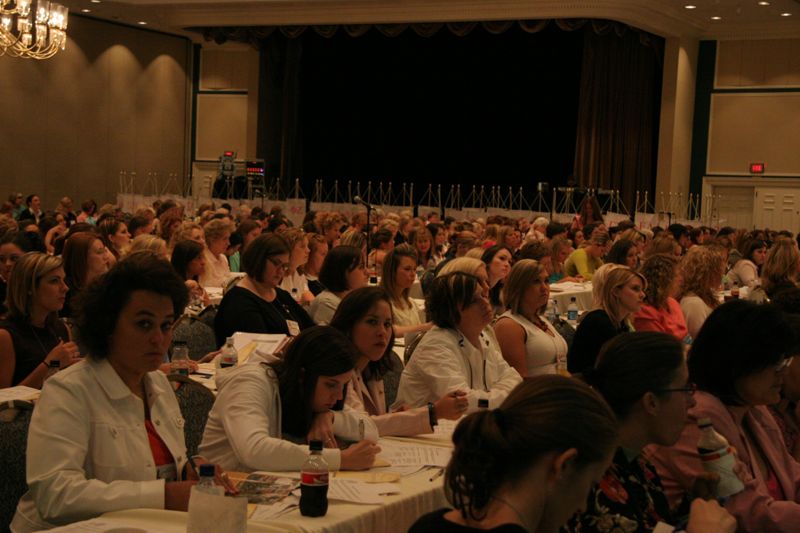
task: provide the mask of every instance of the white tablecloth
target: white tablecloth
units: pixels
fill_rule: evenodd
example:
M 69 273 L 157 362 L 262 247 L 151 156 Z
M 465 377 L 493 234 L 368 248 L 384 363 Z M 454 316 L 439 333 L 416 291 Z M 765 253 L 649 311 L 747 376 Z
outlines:
M 560 314 L 565 314 L 572 297 L 575 297 L 579 310 L 584 311 L 592 310 L 592 282 L 580 283 L 565 282 L 551 285 L 551 298 L 556 300 Z

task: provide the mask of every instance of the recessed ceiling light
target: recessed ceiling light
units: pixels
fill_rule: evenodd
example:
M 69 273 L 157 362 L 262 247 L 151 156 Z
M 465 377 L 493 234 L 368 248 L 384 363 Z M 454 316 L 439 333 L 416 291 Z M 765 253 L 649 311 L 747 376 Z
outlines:
M 91 2 L 92 3 L 97 4 L 101 3 L 101 0 L 90 0 Z
M 759 1 L 758 4 L 760 6 L 769 6 L 770 4 L 770 2 L 763 0 L 761 1 Z
M 85 13 L 89 13 L 92 11 L 89 9 L 85 8 L 80 10 L 82 11 L 80 12 Z
M 719 21 L 717 20 L 722 20 L 722 17 L 720 16 L 713 16 L 709 18 L 711 18 L 711 20 L 712 20 Z
M 684 7 L 689 10 L 696 9 L 696 6 L 694 5 L 688 4 L 690 5 L 685 5 Z
M 141 25 L 147 25 L 147 22 L 145 21 L 139 21 L 138 24 Z
M 787 17 L 792 16 L 792 13 L 786 12 L 785 13 L 781 13 L 782 18 L 783 17 Z

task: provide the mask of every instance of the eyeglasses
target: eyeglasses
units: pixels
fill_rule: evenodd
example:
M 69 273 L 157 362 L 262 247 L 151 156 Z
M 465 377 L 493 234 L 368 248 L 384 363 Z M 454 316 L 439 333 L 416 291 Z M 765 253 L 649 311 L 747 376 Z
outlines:
M 686 386 L 677 388 L 673 388 L 661 389 L 653 392 L 659 393 L 682 392 L 692 396 L 696 393 L 698 387 L 695 383 L 689 382 Z
M 794 356 L 792 356 L 781 360 L 781 361 L 773 366 L 775 372 L 781 372 L 787 369 L 792 363 Z
M 288 272 L 290 269 L 290 264 L 288 263 L 284 263 L 277 259 L 270 257 L 267 259 L 276 267 L 284 271 L 284 272 Z

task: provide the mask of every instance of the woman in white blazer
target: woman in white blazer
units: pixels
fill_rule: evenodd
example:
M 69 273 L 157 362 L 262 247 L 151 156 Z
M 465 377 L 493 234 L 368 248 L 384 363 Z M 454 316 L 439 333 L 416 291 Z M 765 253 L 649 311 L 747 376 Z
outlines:
M 108 512 L 134 508 L 187 510 L 192 475 L 184 470 L 187 462 L 182 418 L 176 398 L 165 376 L 158 371 L 171 342 L 173 323 L 187 304 L 186 286 L 166 261 L 148 253 L 138 253 L 127 257 L 85 290 L 77 324 L 83 344 L 88 348 L 90 357 L 47 379 L 32 417 L 27 446 L 27 482 L 30 489 L 21 499 L 10 529 L 16 533 L 48 529 L 56 525 L 88 519 Z

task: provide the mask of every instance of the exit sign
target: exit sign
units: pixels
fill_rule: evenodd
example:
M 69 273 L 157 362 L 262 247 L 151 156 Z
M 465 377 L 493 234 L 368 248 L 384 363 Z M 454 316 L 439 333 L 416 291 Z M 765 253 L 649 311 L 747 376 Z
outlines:
M 750 163 L 749 167 L 750 169 L 750 173 L 753 174 L 763 174 L 765 171 L 765 164 L 763 163 Z

